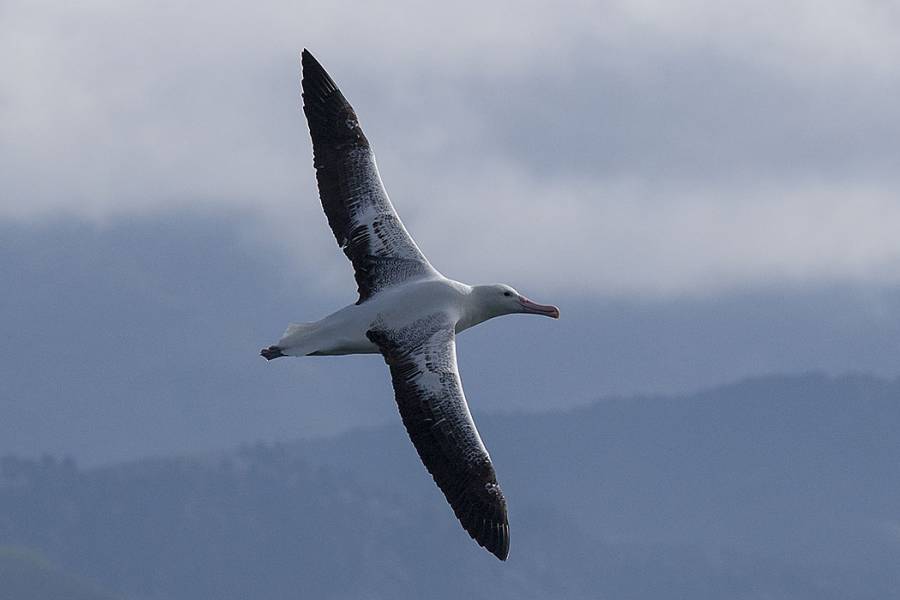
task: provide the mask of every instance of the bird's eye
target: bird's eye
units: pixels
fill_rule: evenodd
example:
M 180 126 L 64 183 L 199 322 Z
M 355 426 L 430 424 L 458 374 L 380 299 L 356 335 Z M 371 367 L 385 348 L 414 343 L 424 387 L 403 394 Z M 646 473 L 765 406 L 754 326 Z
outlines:
M 505 293 L 504 291 L 504 296 L 509 297 L 512 295 L 511 292 L 507 291 Z

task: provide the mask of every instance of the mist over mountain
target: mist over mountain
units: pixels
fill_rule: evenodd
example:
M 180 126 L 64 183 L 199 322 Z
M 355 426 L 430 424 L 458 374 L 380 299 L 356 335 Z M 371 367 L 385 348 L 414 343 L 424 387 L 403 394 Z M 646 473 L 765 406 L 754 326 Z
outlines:
M 426 473 L 400 424 L 354 431 L 331 438 L 274 445 L 246 445 L 235 451 L 180 458 L 141 460 L 100 468 L 79 468 L 72 460 L 3 458 L 0 480 L 0 545 L 35 549 L 72 572 L 131 599 L 246 598 L 459 598 L 776 598 L 793 599 L 886 598 L 900 585 L 896 568 L 900 555 L 900 437 L 900 381 L 860 375 L 837 377 L 814 375 L 761 377 L 688 395 L 623 397 L 560 413 L 475 415 L 511 505 L 512 549 L 508 563 L 500 563 L 469 540 Z
M 201 211 L 167 213 L 101 224 L 61 220 L 36 224 L 0 223 L 0 272 L 9 283 L 0 296 L 0 453 L 70 455 L 85 465 L 226 448 L 244 442 L 287 440 L 398 421 L 386 366 L 378 356 L 325 357 L 267 363 L 257 355 L 260 348 L 276 340 L 288 322 L 316 319 L 356 298 L 349 263 L 333 247 L 322 215 L 317 215 L 329 260 L 312 264 L 309 257 L 274 248 L 261 232 L 255 219 L 243 213 Z M 528 295 L 561 305 L 563 317 L 559 322 L 516 316 L 493 320 L 458 337 L 460 370 L 473 411 L 553 410 L 586 404 L 602 397 L 640 393 L 683 393 L 760 373 L 818 370 L 834 374 L 855 370 L 894 377 L 900 352 L 900 289 L 841 285 L 823 287 L 763 288 L 723 296 L 635 299 L 550 289 L 527 281 L 511 281 Z

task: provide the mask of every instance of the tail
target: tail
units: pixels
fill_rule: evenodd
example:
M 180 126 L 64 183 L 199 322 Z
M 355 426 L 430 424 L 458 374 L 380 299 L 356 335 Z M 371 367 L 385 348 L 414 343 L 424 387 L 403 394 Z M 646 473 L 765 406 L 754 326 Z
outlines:
M 268 360 L 270 360 L 285 356 L 279 346 L 275 345 L 262 349 L 259 354 Z
M 269 360 L 285 356 L 303 356 L 315 350 L 315 348 L 307 348 L 309 337 L 316 329 L 316 323 L 293 323 L 288 326 L 277 345 L 273 345 L 263 349 L 260 353 L 263 357 Z
M 317 323 L 311 322 L 305 323 L 290 323 L 283 334 L 279 343 L 287 342 L 290 339 L 298 339 L 309 333 L 316 328 Z

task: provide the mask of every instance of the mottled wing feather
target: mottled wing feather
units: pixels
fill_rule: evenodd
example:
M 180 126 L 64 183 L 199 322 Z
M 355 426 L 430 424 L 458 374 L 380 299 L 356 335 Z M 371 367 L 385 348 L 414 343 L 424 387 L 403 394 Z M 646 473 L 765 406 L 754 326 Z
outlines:
M 482 546 L 502 560 L 507 558 L 509 550 L 509 529 L 506 500 L 497 481 L 495 471 L 469 411 L 457 369 L 454 325 L 443 315 L 438 314 L 414 322 L 400 329 L 386 329 L 376 324 L 367 334 L 370 340 L 378 346 L 390 369 L 396 399 L 403 422 L 422 461 L 447 499 L 465 530 Z
M 303 107 L 308 123 L 313 146 L 315 168 L 321 202 L 331 228 L 339 245 L 352 263 L 359 292 L 358 304 L 385 288 L 413 279 L 430 276 L 436 273 L 400 221 L 384 189 L 370 145 L 361 128 L 355 112 L 328 74 L 310 53 L 304 49 L 302 56 Z

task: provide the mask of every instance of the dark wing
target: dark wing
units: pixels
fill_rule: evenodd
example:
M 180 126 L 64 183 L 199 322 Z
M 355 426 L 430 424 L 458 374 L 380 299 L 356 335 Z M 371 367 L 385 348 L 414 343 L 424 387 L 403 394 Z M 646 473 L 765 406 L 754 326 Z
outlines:
M 320 198 L 330 226 L 339 245 L 353 264 L 361 303 L 382 289 L 410 280 L 437 274 L 406 230 L 396 213 L 384 189 L 371 148 L 360 127 L 356 114 L 325 70 L 308 51 L 302 52 L 302 71 L 303 107 L 309 126 Z
M 416 321 L 409 326 L 398 329 L 381 328 L 377 325 L 366 334 L 379 348 L 390 368 L 396 399 L 403 422 L 421 459 L 450 504 L 465 530 L 482 546 L 502 560 L 507 558 L 509 551 L 509 530 L 506 501 L 497 480 L 493 465 L 477 431 L 466 402 L 457 368 L 454 325 L 444 316 L 439 314 Z

